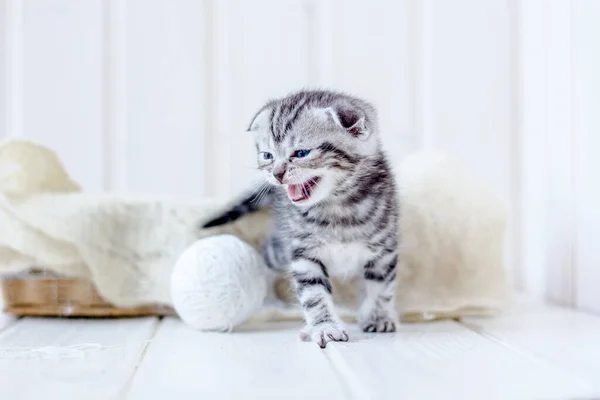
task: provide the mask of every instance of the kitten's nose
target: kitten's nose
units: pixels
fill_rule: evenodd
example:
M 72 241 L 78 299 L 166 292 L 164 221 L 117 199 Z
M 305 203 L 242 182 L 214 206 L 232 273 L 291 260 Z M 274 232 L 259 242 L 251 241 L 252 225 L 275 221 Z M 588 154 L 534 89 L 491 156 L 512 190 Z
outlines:
M 273 171 L 273 175 L 279 183 L 283 183 L 284 176 L 286 172 L 285 168 L 280 170 L 277 170 Z

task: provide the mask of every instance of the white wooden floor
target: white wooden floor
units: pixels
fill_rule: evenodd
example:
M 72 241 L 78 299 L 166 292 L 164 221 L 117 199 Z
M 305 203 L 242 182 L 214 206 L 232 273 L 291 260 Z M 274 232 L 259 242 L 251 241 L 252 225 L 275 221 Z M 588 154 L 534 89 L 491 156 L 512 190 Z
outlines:
M 398 334 L 372 335 L 360 334 L 353 328 L 353 340 L 348 343 L 335 343 L 322 350 L 315 344 L 301 342 L 296 334 L 301 325 L 293 323 L 270 324 L 244 328 L 232 334 L 200 333 L 189 329 L 178 320 L 149 318 L 124 320 L 16 319 L 0 314 L 0 400 L 53 399 L 298 399 L 583 399 L 600 398 L 600 318 L 568 310 L 526 303 L 498 318 L 403 325 Z

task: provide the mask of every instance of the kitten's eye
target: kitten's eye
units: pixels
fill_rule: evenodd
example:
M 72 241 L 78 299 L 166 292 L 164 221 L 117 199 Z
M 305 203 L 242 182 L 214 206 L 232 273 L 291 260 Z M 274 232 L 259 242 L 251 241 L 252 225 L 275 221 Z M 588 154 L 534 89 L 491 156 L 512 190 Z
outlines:
M 272 153 L 267 152 L 263 152 L 262 155 L 264 160 L 269 160 L 273 159 L 273 157 Z
M 310 150 L 306 149 L 301 149 L 303 150 L 299 150 L 295 151 L 294 156 L 297 158 L 302 158 L 307 156 L 310 152 Z

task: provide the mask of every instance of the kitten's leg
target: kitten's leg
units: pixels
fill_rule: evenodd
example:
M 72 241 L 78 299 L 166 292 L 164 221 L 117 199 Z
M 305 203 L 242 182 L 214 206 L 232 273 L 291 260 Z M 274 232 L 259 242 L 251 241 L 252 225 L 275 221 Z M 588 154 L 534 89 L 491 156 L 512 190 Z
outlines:
M 265 277 L 267 285 L 267 293 L 264 303 L 266 307 L 284 308 L 285 304 L 282 300 L 278 299 L 275 293 L 275 283 L 278 277 L 285 269 L 284 250 L 280 241 L 277 236 L 272 235 L 267 238 L 261 250 L 261 254 L 265 263 Z
M 325 347 L 328 341 L 348 341 L 348 335 L 343 323 L 336 313 L 332 295 L 332 288 L 326 268 L 319 259 L 307 257 L 294 257 L 291 268 L 299 300 L 304 310 L 306 327 L 301 334 L 302 339 L 310 339 L 318 343 L 321 348 Z
M 264 303 L 265 307 L 285 308 L 285 303 L 276 296 L 275 289 L 275 284 L 280 274 L 281 273 L 271 268 L 267 267 L 265 270 L 265 276 L 267 284 L 267 293 L 265 297 Z
M 363 269 L 363 274 L 365 290 L 365 298 L 358 312 L 358 323 L 362 330 L 366 332 L 395 332 L 399 323 L 399 317 L 395 307 L 396 278 L 397 252 L 386 254 L 375 260 L 368 262 Z

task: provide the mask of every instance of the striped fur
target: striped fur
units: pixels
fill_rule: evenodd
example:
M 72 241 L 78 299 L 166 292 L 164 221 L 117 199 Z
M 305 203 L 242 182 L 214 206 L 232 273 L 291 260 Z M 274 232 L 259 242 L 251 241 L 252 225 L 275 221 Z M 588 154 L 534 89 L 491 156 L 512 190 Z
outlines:
M 307 327 L 303 334 L 325 348 L 327 342 L 348 340 L 348 335 L 333 305 L 330 276 L 360 275 L 364 284 L 365 298 L 359 311 L 359 324 L 366 332 L 394 332 L 398 323 L 398 316 L 394 307 L 397 253 L 398 211 L 394 178 L 380 144 L 375 110 L 369 103 L 354 97 L 330 91 L 303 91 L 267 103 L 254 117 L 249 127 L 256 140 L 259 168 L 264 171 L 267 182 L 273 186 L 259 203 L 254 195 L 205 226 L 215 226 L 234 220 L 247 213 L 266 206 L 274 207 L 275 226 L 262 249 L 267 266 L 273 270 L 290 273 L 294 281 L 298 297 L 304 308 Z M 310 191 L 299 185 L 310 196 L 298 202 L 285 193 L 289 186 L 303 182 L 318 182 Z M 293 155 L 300 149 L 309 150 L 308 156 L 300 158 Z M 281 184 L 274 175 L 285 178 Z

